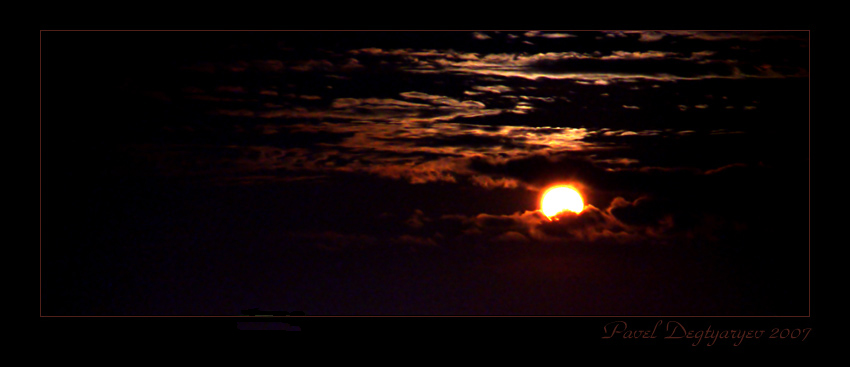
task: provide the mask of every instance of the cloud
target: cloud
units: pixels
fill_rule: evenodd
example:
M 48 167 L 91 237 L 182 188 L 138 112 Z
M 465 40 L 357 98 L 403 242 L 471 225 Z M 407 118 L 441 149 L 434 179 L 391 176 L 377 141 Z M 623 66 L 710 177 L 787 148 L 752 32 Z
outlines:
M 644 78 L 670 80 L 707 77 L 716 67 L 720 74 L 744 77 L 751 74 L 735 74 L 743 65 L 735 60 L 745 51 L 731 51 L 732 42 L 693 42 L 689 51 L 675 53 L 662 46 L 675 39 L 682 41 L 703 35 L 656 32 L 625 32 L 616 36 L 630 39 L 604 40 L 602 49 L 565 52 L 510 52 L 487 45 L 488 52 L 464 52 L 448 49 L 394 49 L 383 46 L 319 52 L 303 55 L 284 50 L 285 57 L 211 63 L 222 71 L 236 68 L 255 76 L 240 86 L 231 78 L 218 89 L 209 83 L 186 89 L 191 98 L 208 99 L 196 105 L 212 106 L 208 112 L 215 117 L 233 117 L 243 131 L 230 149 L 244 154 L 238 159 L 218 160 L 228 169 L 241 169 L 255 177 L 271 177 L 271 171 L 297 171 L 304 176 L 318 176 L 332 172 L 356 172 L 419 183 L 452 182 L 495 189 L 523 188 L 533 190 L 559 179 L 585 180 L 598 191 L 629 190 L 639 192 L 661 177 L 694 175 L 683 168 L 707 170 L 735 161 L 733 153 L 719 152 L 699 158 L 695 147 L 710 147 L 720 140 L 702 141 L 688 139 L 702 135 L 702 131 L 624 130 L 622 126 L 611 129 L 516 126 L 523 124 L 546 124 L 548 111 L 573 112 L 582 104 L 579 96 L 565 98 L 549 82 L 533 83 L 500 77 L 522 74 L 526 77 L 547 76 L 603 85 L 610 82 Z M 401 73 L 418 73 L 427 64 L 433 73 L 446 73 L 446 79 L 423 91 L 404 81 L 395 91 L 352 87 L 356 77 L 336 85 L 322 75 L 342 73 L 347 69 L 365 71 L 346 75 L 373 76 L 376 71 L 390 71 L 393 79 Z M 622 99 L 612 87 L 598 86 L 609 95 L 614 114 L 642 117 L 655 112 L 640 100 Z M 720 98 L 709 103 L 701 99 L 671 102 L 669 106 L 672 112 L 680 102 L 687 112 L 713 113 Z M 476 76 L 465 85 L 454 85 L 449 76 L 459 74 Z M 543 37 L 558 33 L 540 32 L 525 35 L 547 44 Z M 430 79 L 430 75 L 405 75 L 402 80 Z M 665 172 L 640 171 L 648 167 L 670 170 Z M 659 38 L 652 43 L 639 42 L 638 38 Z M 634 179 L 634 186 L 624 188 L 627 179 Z M 312 86 L 315 77 L 323 77 L 316 87 Z M 586 117 L 567 114 L 579 121 Z M 771 66 L 761 68 L 767 76 Z
M 640 36 L 639 41 L 644 42 L 653 42 L 658 41 L 664 38 L 666 34 L 659 32 L 654 32 L 650 31 L 648 32 L 641 32 Z
M 478 40 L 487 40 L 493 38 L 481 32 L 473 32 L 473 37 Z
M 490 86 L 473 86 L 474 91 L 475 90 L 498 94 L 509 92 L 511 92 L 513 89 L 510 87 L 502 85 L 494 85 Z
M 761 41 L 766 39 L 779 40 L 802 40 L 800 33 L 788 32 L 772 32 L 750 31 L 662 31 L 662 33 L 670 36 L 707 41 L 716 41 L 737 40 L 750 42 Z
M 409 142 L 415 146 L 428 147 L 465 147 L 474 150 L 478 148 L 499 147 L 507 150 L 516 149 L 522 149 L 535 146 L 528 143 L 525 138 L 519 137 L 502 136 L 495 134 L 486 134 L 462 132 L 454 132 L 450 133 L 438 133 L 428 136 L 418 136 L 407 138 L 395 138 L 391 140 L 399 142 Z
M 627 225 L 648 226 L 656 225 L 663 220 L 670 212 L 672 203 L 648 196 L 642 196 L 632 202 L 630 202 L 620 197 L 615 198 L 611 203 L 607 211 L 619 221 Z
M 655 50 L 612 50 L 605 52 L 581 53 L 572 51 L 566 52 L 549 52 L 533 54 L 517 53 L 464 54 L 453 52 L 434 51 L 420 57 L 408 59 L 412 64 L 398 66 L 403 70 L 419 73 L 457 73 L 506 77 L 565 79 L 588 81 L 636 80 L 641 79 L 666 81 L 717 78 L 735 79 L 752 77 L 775 78 L 807 76 L 806 66 L 790 64 L 774 58 L 761 60 L 750 55 L 735 51 L 720 53 L 716 50 L 707 49 L 684 54 Z M 759 69 L 758 65 L 770 65 L 778 62 L 777 67 Z M 720 59 L 719 54 L 730 58 Z M 652 38 L 657 36 L 644 36 Z
M 468 179 L 474 184 L 488 189 L 497 188 L 516 188 L 520 186 L 520 183 L 515 179 L 508 178 L 502 177 L 492 177 L 484 175 L 473 175 Z
M 224 92 L 229 93 L 242 94 L 246 93 L 246 89 L 244 87 L 238 86 L 220 86 L 215 89 L 218 92 Z
M 694 241 L 715 241 L 729 235 L 737 235 L 748 227 L 747 222 L 733 216 L 719 215 L 702 201 L 651 195 L 643 195 L 633 200 L 615 197 L 601 209 L 589 203 L 581 213 L 564 212 L 550 220 L 538 210 L 527 210 L 510 214 L 444 214 L 432 217 L 417 209 L 401 223 L 408 231 L 399 233 L 396 222 L 383 220 L 386 225 L 396 229 L 369 235 L 353 235 L 330 233 L 309 234 L 309 238 L 323 248 L 332 250 L 344 247 L 355 249 L 378 245 L 396 247 L 401 250 L 415 252 L 417 248 L 441 249 L 456 253 L 463 253 L 468 250 L 490 252 L 497 251 L 505 246 L 532 251 L 541 245 L 556 246 L 592 245 L 601 246 L 625 244 L 636 245 L 668 244 L 673 243 L 685 245 Z
M 705 41 L 733 41 L 754 42 L 766 40 L 793 40 L 800 41 L 804 40 L 804 36 L 800 32 L 768 31 L 700 31 L 678 30 L 658 30 L 654 31 L 629 31 L 605 32 L 606 35 L 613 37 L 636 37 L 639 42 L 656 42 L 663 39 L 667 40 L 686 41 L 690 40 Z
M 608 212 L 599 209 L 589 204 L 580 214 L 564 213 L 551 220 L 537 210 L 531 210 L 508 215 L 480 214 L 470 216 L 464 215 L 444 215 L 435 221 L 417 228 L 421 232 L 430 233 L 434 236 L 439 233 L 439 242 L 447 246 L 464 246 L 469 244 L 488 245 L 502 244 L 523 245 L 531 245 L 542 243 L 558 245 L 568 245 L 572 243 L 619 243 L 638 240 L 652 240 L 648 234 L 655 233 L 642 226 L 624 224 Z
M 497 162 L 531 156 L 542 150 L 555 152 L 587 149 L 591 144 L 582 141 L 587 130 L 568 128 L 504 126 L 498 127 L 468 124 L 423 124 L 418 122 L 402 121 L 390 124 L 351 121 L 347 122 L 300 123 L 277 124 L 269 123 L 254 126 L 253 135 L 245 137 L 253 144 L 246 147 L 233 146 L 232 150 L 241 152 L 240 158 L 220 162 L 225 166 L 238 165 L 244 172 L 259 171 L 310 171 L 302 174 L 313 175 L 331 172 L 351 172 L 367 173 L 394 179 L 402 179 L 412 183 L 444 182 L 469 183 L 486 188 L 516 188 L 524 185 L 517 178 L 494 171 L 480 170 L 474 167 L 475 162 L 483 159 Z M 366 101 L 352 99 L 337 101 L 339 109 L 355 109 L 360 106 L 378 104 L 391 109 L 406 109 L 411 102 L 378 100 Z M 441 98 L 416 94 L 422 100 L 437 100 Z M 441 105 L 457 105 L 454 101 L 440 100 Z
M 475 158 L 470 161 L 470 169 L 483 174 L 514 178 L 532 187 L 540 188 L 555 182 L 570 181 L 574 180 L 588 182 L 594 182 L 605 173 L 588 159 L 568 157 L 551 158 L 547 155 L 537 154 L 514 159 L 496 160 L 485 158 Z
M 470 184 L 489 189 L 516 189 L 538 190 L 555 182 L 574 181 L 587 185 L 591 202 L 601 207 L 616 194 L 649 194 L 666 190 L 681 190 L 675 185 L 692 185 L 699 173 L 728 164 L 741 155 L 736 145 L 719 142 L 726 136 L 733 138 L 740 134 L 713 135 L 710 141 L 702 133 L 668 130 L 628 131 L 624 130 L 517 126 L 493 126 L 458 123 L 427 123 L 406 117 L 387 123 L 353 120 L 317 122 L 275 122 L 268 120 L 241 130 L 237 137 L 242 142 L 221 150 L 230 152 L 230 158 L 204 157 L 203 150 L 196 153 L 212 176 L 217 168 L 220 174 L 240 173 L 257 179 L 289 176 L 316 177 L 332 173 L 365 173 L 418 184 L 433 182 Z M 467 111 L 480 110 L 479 105 L 443 96 L 411 91 L 401 93 L 402 98 L 336 98 L 325 111 L 313 110 L 319 116 L 334 116 L 329 109 L 341 115 L 348 111 L 361 117 L 401 115 L 410 116 L 409 111 L 445 109 Z M 729 150 L 706 156 L 703 149 L 721 143 Z M 298 113 L 309 114 L 311 109 L 303 108 Z M 254 182 L 254 180 L 237 180 L 233 182 Z M 676 150 L 674 155 L 662 153 Z M 171 166 L 180 159 L 171 159 Z
M 541 38 L 556 39 L 573 38 L 578 36 L 568 33 L 554 32 L 529 31 L 528 31 L 522 35 L 528 38 Z
M 794 60 L 774 57 L 776 50 L 787 50 L 788 46 L 806 46 L 808 41 L 805 32 L 673 31 L 618 31 L 600 33 L 618 39 L 619 49 L 613 49 L 604 42 L 599 44 L 601 48 L 592 52 L 544 52 L 533 54 L 509 51 L 510 38 L 509 34 L 504 45 L 492 42 L 495 36 L 481 32 L 470 32 L 471 37 L 494 44 L 490 52 L 459 52 L 448 46 L 443 49 L 388 48 L 374 47 L 324 52 L 304 58 L 293 50 L 287 51 L 278 59 L 243 60 L 232 62 L 205 62 L 189 66 L 184 69 L 207 73 L 228 72 L 295 73 L 342 73 L 371 72 L 377 68 L 418 73 L 459 73 L 507 77 L 567 79 L 589 81 L 603 81 L 643 79 L 668 81 L 713 78 L 775 78 L 807 76 L 807 58 L 795 56 Z M 577 39 L 572 33 L 531 31 L 524 34 L 526 38 L 541 42 L 558 39 Z M 667 51 L 671 42 L 684 43 L 686 49 L 698 49 L 688 54 L 678 54 Z M 760 52 L 745 52 L 758 46 Z
M 425 215 L 423 211 L 416 209 L 413 214 L 409 219 L 404 222 L 412 228 L 417 229 L 422 228 L 426 222 L 432 221 Z
M 648 52 L 618 52 L 598 58 L 574 58 L 542 59 L 528 65 L 528 69 L 537 73 L 545 73 L 556 77 L 561 74 L 576 77 L 584 75 L 590 76 L 590 80 L 605 80 L 609 78 L 639 78 L 669 80 L 682 79 L 697 79 L 715 77 L 735 77 L 735 67 L 723 61 L 716 60 L 700 63 L 696 63 L 679 58 L 672 57 L 670 53 L 652 51 Z
M 400 96 L 417 102 L 388 98 L 335 98 L 327 108 L 311 107 L 275 108 L 263 111 L 240 109 L 236 110 L 220 109 L 215 110 L 212 114 L 237 117 L 249 117 L 271 119 L 317 119 L 358 120 L 396 122 L 425 122 L 446 121 L 462 118 L 467 118 L 498 115 L 502 109 L 488 109 L 483 102 L 472 100 L 460 100 L 443 96 L 431 95 L 419 92 L 402 92 Z M 304 99 L 317 100 L 308 96 Z
M 459 214 L 426 213 L 418 208 L 407 214 L 381 218 L 369 236 L 339 233 L 314 234 L 311 240 L 330 250 L 344 247 L 354 249 L 376 245 L 394 247 L 406 251 L 433 249 L 462 253 L 466 249 L 494 252 L 498 248 L 533 248 L 542 244 L 560 246 L 583 244 L 593 245 L 674 243 L 684 245 L 698 241 L 715 241 L 731 236 L 737 236 L 749 227 L 770 225 L 769 219 L 759 219 L 747 213 L 769 205 L 770 193 L 758 194 L 758 188 L 772 178 L 763 174 L 764 167 L 753 167 L 743 164 L 732 164 L 702 172 L 653 169 L 613 172 L 602 170 L 603 180 L 611 180 L 607 187 L 584 187 L 581 191 L 587 197 L 596 196 L 580 214 L 562 213 L 551 221 L 533 207 L 510 214 L 487 213 Z M 543 166 L 576 163 L 536 158 L 522 161 Z M 435 168 L 432 173 L 457 174 L 451 169 Z M 394 173 L 401 178 L 413 172 L 400 170 Z M 275 151 L 264 152 L 266 157 L 279 156 Z M 729 195 L 735 187 L 741 194 Z M 485 181 L 487 176 L 478 175 L 477 179 Z M 392 175 L 386 171 L 379 175 Z
M 520 243 L 524 244 L 543 243 L 566 245 L 573 243 L 598 243 L 602 244 L 627 243 L 685 243 L 704 240 L 714 241 L 726 235 L 736 235 L 753 225 L 747 217 L 739 215 L 729 215 L 723 211 L 734 205 L 736 198 L 718 198 L 713 196 L 703 199 L 694 198 L 691 194 L 685 196 L 643 195 L 631 201 L 618 196 L 613 199 L 601 209 L 589 203 L 580 214 L 565 212 L 550 220 L 537 210 L 531 210 L 508 215 L 480 214 L 472 216 L 458 215 L 444 215 L 434 222 L 430 230 L 439 231 L 448 239 L 458 242 L 493 243 Z
M 534 191 L 541 190 L 555 183 L 569 182 L 580 187 L 586 203 L 605 208 L 615 197 L 620 196 L 636 200 L 627 207 L 621 202 L 616 202 L 612 214 L 626 223 L 645 225 L 638 218 L 644 218 L 654 223 L 661 218 L 657 215 L 645 215 L 632 213 L 648 213 L 663 206 L 668 214 L 678 214 L 678 219 L 683 220 L 688 216 L 699 216 L 699 210 L 723 212 L 723 208 L 735 205 L 735 201 L 744 199 L 737 194 L 757 189 L 752 186 L 762 182 L 764 167 L 753 167 L 747 164 L 737 163 L 711 168 L 637 166 L 635 160 L 623 157 L 607 159 L 585 154 L 566 153 L 553 155 L 537 154 L 506 159 L 476 158 L 470 160 L 469 169 L 481 176 L 516 180 L 518 186 Z M 720 192 L 727 192 L 726 196 L 718 196 Z
M 721 173 L 727 173 L 735 171 L 739 172 L 743 172 L 748 166 L 747 164 L 743 163 L 734 163 L 705 171 L 705 175 L 709 175 Z
M 250 72 L 273 73 L 301 73 L 324 72 L 345 72 L 356 71 L 364 67 L 357 59 L 350 57 L 342 57 L 338 56 L 332 59 L 301 59 L 293 58 L 291 54 L 284 54 L 285 58 L 277 59 L 265 59 L 241 60 L 230 62 L 205 62 L 183 67 L 184 70 L 206 73 L 243 73 Z
M 373 109 L 377 110 L 386 109 L 413 109 L 430 107 L 428 106 L 430 105 L 413 103 L 399 100 L 391 99 L 365 98 L 338 98 L 333 101 L 331 108 L 336 109 L 348 109 L 353 107 L 357 107 L 365 109 Z
M 678 58 L 678 53 L 667 52 L 648 50 L 650 51 L 614 51 L 609 54 L 598 58 L 600 60 L 640 60 L 655 59 Z
M 426 101 L 433 105 L 441 107 L 445 106 L 458 108 L 481 109 L 487 107 L 481 102 L 472 100 L 460 101 L 449 97 L 433 95 L 419 92 L 404 92 L 399 94 L 404 98 L 413 99 L 417 99 Z
M 571 38 L 578 37 L 576 36 L 571 34 L 565 33 L 542 33 L 535 36 L 539 37 L 553 39 L 558 39 Z
M 527 237 L 519 232 L 513 231 L 508 231 L 493 238 L 493 241 L 497 243 L 518 244 L 528 244 L 531 240 Z
M 551 221 L 542 222 L 538 227 L 534 228 L 534 233 L 537 238 L 546 241 L 577 241 L 592 242 L 604 240 L 616 241 L 633 240 L 638 235 L 637 231 L 630 233 L 625 226 L 610 214 L 591 205 L 587 205 L 581 213 L 566 212 L 558 215 Z

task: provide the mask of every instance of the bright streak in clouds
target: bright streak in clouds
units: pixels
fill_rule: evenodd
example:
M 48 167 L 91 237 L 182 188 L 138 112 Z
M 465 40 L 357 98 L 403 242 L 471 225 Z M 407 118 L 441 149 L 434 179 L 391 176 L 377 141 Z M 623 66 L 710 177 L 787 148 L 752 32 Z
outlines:
M 579 193 L 573 188 L 569 186 L 556 186 L 549 189 L 545 192 L 541 201 L 541 210 L 549 219 L 561 212 L 568 211 L 576 213 L 580 213 L 584 208 L 583 200 Z

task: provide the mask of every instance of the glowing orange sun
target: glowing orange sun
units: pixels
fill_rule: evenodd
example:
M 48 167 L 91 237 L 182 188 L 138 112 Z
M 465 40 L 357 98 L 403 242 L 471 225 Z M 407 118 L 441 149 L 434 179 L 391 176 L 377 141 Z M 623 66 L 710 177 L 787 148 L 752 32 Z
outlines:
M 584 207 L 584 203 L 582 198 L 578 191 L 572 187 L 563 185 L 559 185 L 550 188 L 546 190 L 541 201 L 541 211 L 550 219 L 561 212 L 568 211 L 576 213 L 580 213 Z

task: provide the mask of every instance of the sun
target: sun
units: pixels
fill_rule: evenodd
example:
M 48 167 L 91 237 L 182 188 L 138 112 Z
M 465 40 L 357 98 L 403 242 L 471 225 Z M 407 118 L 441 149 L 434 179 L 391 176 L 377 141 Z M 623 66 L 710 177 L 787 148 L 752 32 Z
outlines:
M 541 202 L 541 211 L 550 219 L 561 212 L 568 211 L 576 213 L 580 213 L 584 208 L 584 202 L 577 190 L 570 186 L 562 185 L 549 188 L 543 195 Z

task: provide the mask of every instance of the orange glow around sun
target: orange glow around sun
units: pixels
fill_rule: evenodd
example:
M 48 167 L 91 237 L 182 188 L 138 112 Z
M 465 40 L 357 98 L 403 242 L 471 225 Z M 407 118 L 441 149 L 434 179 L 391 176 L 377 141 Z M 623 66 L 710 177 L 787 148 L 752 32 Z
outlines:
M 570 186 L 564 185 L 559 185 L 550 188 L 544 192 L 541 202 L 541 212 L 550 219 L 556 215 L 565 211 L 580 213 L 584 208 L 584 203 L 582 197 L 576 189 Z

